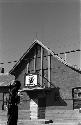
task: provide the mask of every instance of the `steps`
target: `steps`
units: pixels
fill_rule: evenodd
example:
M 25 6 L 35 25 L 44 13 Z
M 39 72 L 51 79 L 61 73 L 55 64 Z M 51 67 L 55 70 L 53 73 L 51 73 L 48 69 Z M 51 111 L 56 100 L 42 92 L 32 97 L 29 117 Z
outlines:
M 80 114 L 78 110 L 60 110 L 62 111 L 58 110 L 49 110 L 51 111 L 46 111 L 46 118 L 47 116 L 46 120 L 51 120 L 52 118 L 53 122 L 54 123 L 46 124 L 47 125 L 81 125 L 81 112 Z M 29 113 L 31 112 L 28 110 L 19 110 L 19 114 L 18 118 L 19 117 L 18 121 L 18 125 L 45 125 L 45 119 L 30 120 Z M 4 111 L 0 110 L 0 125 L 6 125 L 7 119 L 7 111 Z

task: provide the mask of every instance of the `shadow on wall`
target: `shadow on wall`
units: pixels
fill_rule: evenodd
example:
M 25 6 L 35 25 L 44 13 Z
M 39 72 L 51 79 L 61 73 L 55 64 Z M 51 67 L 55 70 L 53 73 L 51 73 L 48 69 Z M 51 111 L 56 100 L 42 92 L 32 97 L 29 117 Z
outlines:
M 45 119 L 45 115 L 46 107 L 53 106 L 67 106 L 67 103 L 62 99 L 60 95 L 59 88 L 51 88 L 51 90 L 46 92 L 47 91 L 39 91 L 41 92 L 34 91 L 28 92 L 28 94 L 31 100 L 32 99 L 38 106 L 38 115 L 37 113 L 38 119 Z
M 51 90 L 48 94 L 47 97 L 46 101 L 47 99 L 46 103 L 46 106 L 67 106 L 67 103 L 61 98 L 59 90 L 61 88 L 58 87 L 56 88 L 51 88 Z
M 47 106 L 67 106 L 67 103 L 61 98 L 61 96 L 60 96 L 60 92 L 59 92 L 60 88 L 58 87 L 57 88 L 51 88 L 51 90 L 47 92 L 44 91 L 40 91 L 40 92 L 30 92 L 28 94 L 29 95 L 30 99 L 35 99 L 35 98 L 38 98 L 38 105 L 39 107 L 47 107 Z M 40 94 L 39 94 L 40 93 Z M 39 96 L 38 95 L 39 95 Z M 34 101 L 35 101 L 35 100 Z M 37 102 L 36 102 L 37 103 Z

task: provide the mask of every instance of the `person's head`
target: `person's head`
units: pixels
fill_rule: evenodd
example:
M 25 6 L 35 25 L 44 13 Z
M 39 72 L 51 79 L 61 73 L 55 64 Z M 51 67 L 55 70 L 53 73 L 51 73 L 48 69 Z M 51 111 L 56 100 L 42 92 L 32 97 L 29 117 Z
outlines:
M 14 86 L 17 87 L 17 90 L 20 89 L 21 85 L 20 81 L 16 81 L 18 80 L 14 81 Z

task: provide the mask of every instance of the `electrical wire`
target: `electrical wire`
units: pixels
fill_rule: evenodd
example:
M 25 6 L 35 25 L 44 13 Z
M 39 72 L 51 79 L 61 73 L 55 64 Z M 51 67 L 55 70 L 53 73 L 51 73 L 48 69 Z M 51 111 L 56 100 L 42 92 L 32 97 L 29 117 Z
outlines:
M 75 50 L 72 50 L 64 52 L 56 53 L 53 51 L 51 51 L 55 54 L 53 55 L 58 55 L 56 56 L 63 54 L 61 55 L 69 53 L 68 54 L 70 53 L 79 52 L 81 51 L 80 49 L 79 49 Z M 12 63 L 16 63 L 18 61 L 16 60 L 12 61 L 5 62 L 9 64 Z M 6 64 L 4 62 L 0 62 L 1 66 L 2 65 Z

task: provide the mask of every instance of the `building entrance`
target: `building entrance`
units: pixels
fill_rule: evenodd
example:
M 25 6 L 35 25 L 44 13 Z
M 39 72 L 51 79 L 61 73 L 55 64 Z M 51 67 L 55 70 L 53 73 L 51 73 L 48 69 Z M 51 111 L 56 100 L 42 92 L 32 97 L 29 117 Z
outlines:
M 41 119 L 45 119 L 45 115 L 46 103 L 46 98 L 44 97 L 40 98 L 39 97 L 38 104 L 38 118 Z
M 31 99 L 30 102 L 30 119 L 45 119 L 45 115 L 46 103 L 46 98 L 40 98 L 36 99 Z

